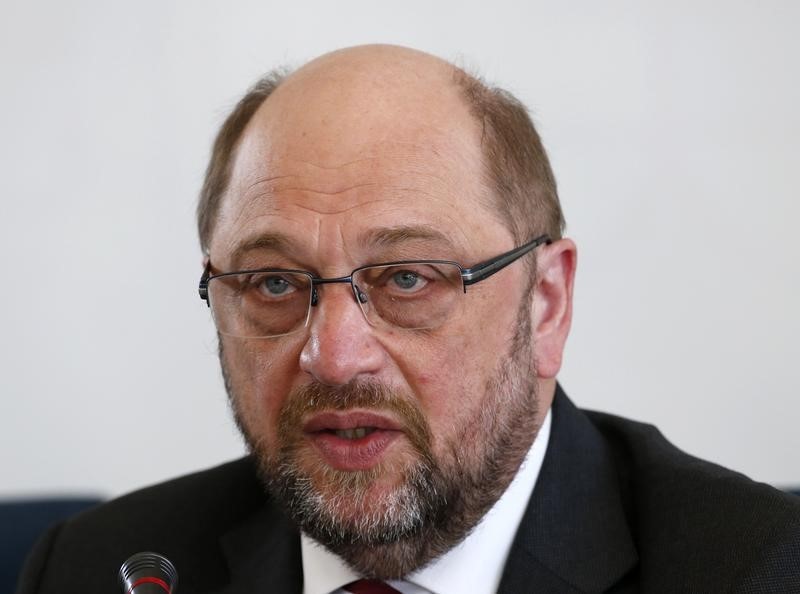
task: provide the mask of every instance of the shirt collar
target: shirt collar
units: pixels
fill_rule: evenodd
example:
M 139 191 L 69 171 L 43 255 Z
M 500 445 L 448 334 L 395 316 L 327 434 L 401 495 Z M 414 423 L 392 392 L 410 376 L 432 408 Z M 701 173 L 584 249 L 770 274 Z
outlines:
M 548 411 L 536 438 L 509 487 L 467 537 L 456 546 L 421 569 L 407 576 L 404 581 L 421 587 L 434 594 L 452 594 L 464 592 L 494 592 L 498 589 L 506 561 L 516 533 L 541 469 L 549 439 L 552 412 Z M 336 591 L 343 585 L 360 578 L 345 562 L 303 533 L 301 539 L 301 549 L 304 580 L 304 594 L 328 594 Z M 402 588 L 402 583 L 392 582 L 394 586 Z

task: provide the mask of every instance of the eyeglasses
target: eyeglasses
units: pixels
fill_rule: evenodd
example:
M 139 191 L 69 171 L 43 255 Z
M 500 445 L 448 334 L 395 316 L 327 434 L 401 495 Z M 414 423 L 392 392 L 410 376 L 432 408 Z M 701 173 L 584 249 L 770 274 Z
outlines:
M 301 330 L 308 325 L 312 307 L 318 305 L 320 297 L 319 285 L 349 282 L 355 299 L 369 324 L 415 330 L 430 330 L 442 325 L 456 307 L 461 293 L 466 293 L 466 287 L 484 280 L 541 245 L 552 243 L 548 235 L 541 235 L 530 242 L 466 269 L 454 261 L 434 260 L 397 261 L 359 267 L 346 277 L 320 278 L 307 271 L 272 268 L 235 271 L 213 275 L 210 260 L 206 266 L 199 283 L 199 294 L 209 307 L 220 334 L 243 338 L 272 338 L 287 335 Z

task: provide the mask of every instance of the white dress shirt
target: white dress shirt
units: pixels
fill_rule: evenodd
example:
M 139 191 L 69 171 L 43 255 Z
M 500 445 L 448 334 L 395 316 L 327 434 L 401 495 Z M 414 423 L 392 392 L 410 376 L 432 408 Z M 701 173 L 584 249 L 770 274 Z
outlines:
M 404 579 L 386 582 L 404 594 L 462 594 L 466 592 L 478 594 L 489 594 L 497 591 L 513 540 L 540 472 L 549 439 L 551 415 L 549 410 L 539 432 L 514 479 L 504 493 L 469 535 L 455 547 Z M 304 582 L 304 594 L 347 594 L 341 587 L 362 577 L 356 573 L 342 560 L 306 535 L 301 534 L 301 547 Z

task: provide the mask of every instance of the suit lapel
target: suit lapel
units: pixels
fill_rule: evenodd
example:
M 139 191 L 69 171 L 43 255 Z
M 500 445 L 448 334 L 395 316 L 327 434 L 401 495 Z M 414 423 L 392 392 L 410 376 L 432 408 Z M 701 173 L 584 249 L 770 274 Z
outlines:
M 299 533 L 293 524 L 283 512 L 267 500 L 260 509 L 222 537 L 221 543 L 230 571 L 230 583 L 220 590 L 217 594 L 256 594 L 260 592 L 273 592 L 279 594 L 301 594 L 303 583 Z
M 550 441 L 537 483 L 517 534 L 505 568 L 499 591 L 505 593 L 536 591 L 552 593 L 607 592 L 630 572 L 639 562 L 624 510 L 618 475 L 609 446 L 587 417 L 574 406 L 558 385 L 552 409 L 552 424 Z

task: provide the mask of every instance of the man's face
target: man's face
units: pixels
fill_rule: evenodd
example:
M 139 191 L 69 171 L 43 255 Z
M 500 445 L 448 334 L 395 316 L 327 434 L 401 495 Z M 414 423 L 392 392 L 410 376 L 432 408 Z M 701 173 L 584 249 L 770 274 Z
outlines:
M 431 330 L 409 330 L 368 324 L 347 284 L 322 285 L 307 329 L 271 340 L 221 337 L 221 359 L 236 417 L 273 492 L 286 504 L 303 529 L 365 573 L 383 578 L 404 575 L 457 543 L 504 491 L 533 439 L 541 420 L 535 396 L 528 269 L 521 261 L 467 290 L 443 325 Z M 210 247 L 210 258 L 217 271 L 273 267 L 307 270 L 323 277 L 340 277 L 365 264 L 414 259 L 452 260 L 468 266 L 514 247 L 511 235 L 491 208 L 492 198 L 481 178 L 480 130 L 456 96 L 445 106 L 441 97 L 420 100 L 426 109 L 415 109 L 406 96 L 380 104 L 332 90 L 305 94 L 305 110 L 295 110 L 297 84 L 280 90 L 260 109 L 243 136 Z

